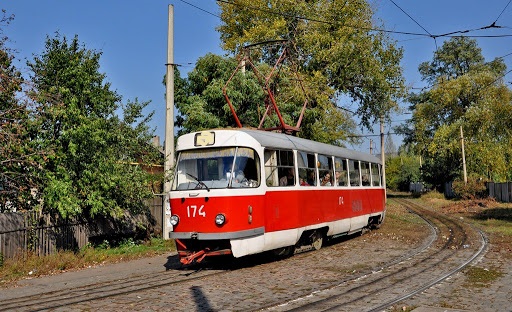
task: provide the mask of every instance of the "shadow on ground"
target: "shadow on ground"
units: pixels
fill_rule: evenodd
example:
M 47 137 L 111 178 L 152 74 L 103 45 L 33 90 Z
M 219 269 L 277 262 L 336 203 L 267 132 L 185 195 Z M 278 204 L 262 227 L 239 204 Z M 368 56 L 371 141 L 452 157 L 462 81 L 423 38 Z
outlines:
M 485 220 L 492 219 L 505 221 L 510 222 L 512 222 L 512 208 L 489 208 L 491 209 L 486 209 L 475 215 L 473 218 L 479 220 Z

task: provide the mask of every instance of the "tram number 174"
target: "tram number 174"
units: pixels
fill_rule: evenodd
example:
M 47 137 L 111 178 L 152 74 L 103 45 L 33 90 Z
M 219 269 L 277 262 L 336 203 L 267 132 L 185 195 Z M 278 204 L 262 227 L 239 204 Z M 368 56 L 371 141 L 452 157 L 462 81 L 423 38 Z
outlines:
M 202 205 L 199 207 L 195 205 L 189 205 L 191 206 L 187 206 L 187 215 L 190 219 L 190 217 L 194 218 L 197 216 L 207 217 L 206 216 L 206 212 L 202 209 L 204 209 L 204 205 Z

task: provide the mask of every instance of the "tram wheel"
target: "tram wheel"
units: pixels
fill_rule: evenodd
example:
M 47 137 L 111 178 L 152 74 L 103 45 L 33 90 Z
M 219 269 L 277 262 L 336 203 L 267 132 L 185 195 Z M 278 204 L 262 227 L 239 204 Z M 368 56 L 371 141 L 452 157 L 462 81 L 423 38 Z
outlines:
M 322 232 L 318 231 L 315 231 L 312 235 L 312 245 L 315 250 L 317 250 L 321 249 L 323 242 L 323 237 L 324 239 Z

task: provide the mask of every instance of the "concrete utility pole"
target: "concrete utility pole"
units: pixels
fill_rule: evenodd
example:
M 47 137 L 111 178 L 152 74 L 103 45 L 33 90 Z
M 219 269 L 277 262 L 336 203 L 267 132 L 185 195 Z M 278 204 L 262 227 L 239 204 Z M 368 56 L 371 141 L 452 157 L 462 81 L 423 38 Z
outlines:
M 165 136 L 165 162 L 164 166 L 165 174 L 164 193 L 165 193 L 163 209 L 163 238 L 168 239 L 171 228 L 170 221 L 171 212 L 168 194 L 171 187 L 171 183 L 169 180 L 169 175 L 174 166 L 174 71 L 173 38 L 174 10 L 173 5 L 168 5 L 168 41 L 167 52 L 166 75 L 166 113 Z
M 384 189 L 385 200 L 385 204 L 387 201 L 387 196 L 386 183 L 385 164 L 385 157 L 384 138 L 384 119 L 382 116 L 380 119 L 380 130 L 381 148 L 381 152 L 382 172 L 382 181 Z
M 461 125 L 460 128 L 460 135 L 462 150 L 462 155 L 463 169 L 464 183 L 467 184 L 467 174 L 466 167 L 465 154 L 464 143 L 463 130 Z

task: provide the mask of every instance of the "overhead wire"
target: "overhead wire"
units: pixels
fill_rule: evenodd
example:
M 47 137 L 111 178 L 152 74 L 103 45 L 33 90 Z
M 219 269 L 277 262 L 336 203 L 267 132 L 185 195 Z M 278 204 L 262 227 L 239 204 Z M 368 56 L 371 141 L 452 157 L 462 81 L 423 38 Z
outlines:
M 507 8 L 510 4 L 512 1 L 512 0 L 509 0 L 509 2 L 507 4 L 498 16 L 493 23 L 494 24 L 495 24 Z
M 512 34 L 492 35 L 467 35 L 468 33 L 481 30 L 485 30 L 495 28 L 509 28 L 502 26 L 496 25 L 497 22 L 508 7 L 512 1 L 510 0 L 508 2 L 495 20 L 489 25 L 477 28 L 460 30 L 439 34 L 433 34 L 424 27 L 393 0 L 388 0 L 394 5 L 422 29 L 426 33 L 420 33 L 404 31 L 395 31 L 379 28 L 365 27 L 343 24 L 343 26 L 366 31 L 384 32 L 385 33 L 403 35 L 409 35 L 423 37 L 429 37 L 434 39 L 436 50 L 438 49 L 436 38 L 443 37 L 458 37 L 481 38 L 497 38 L 512 37 Z M 271 14 L 290 18 L 294 18 L 306 21 L 333 25 L 342 21 L 335 20 L 334 22 L 324 20 L 317 18 L 313 18 L 281 12 L 267 8 L 263 8 L 249 5 L 243 5 L 231 0 L 216 0 L 216 2 L 232 5 L 244 7 L 251 10 L 255 10 Z M 220 16 L 184 0 L 179 0 L 182 2 L 208 14 L 220 18 Z M 512 70 L 510 70 L 503 75 L 497 78 L 491 83 L 482 88 L 484 89 L 510 73 Z M 341 109 L 354 114 L 356 112 L 337 106 Z M 497 59 L 503 58 L 512 54 L 512 52 L 504 56 L 496 58 Z M 361 137 L 367 137 L 373 135 L 361 135 Z M 415 90 L 419 88 L 411 88 Z M 424 90 L 426 88 L 420 88 Z
M 407 89 L 411 90 L 415 90 L 424 91 L 428 89 L 430 89 L 436 86 L 437 85 L 439 85 L 439 82 L 436 82 L 431 85 L 430 85 L 423 87 L 410 87 Z M 512 52 L 511 52 L 499 57 L 497 57 L 491 61 L 486 62 L 482 65 L 487 65 L 499 59 L 503 59 L 507 57 L 512 55 Z M 507 73 L 502 76 L 501 76 L 494 81 L 493 83 L 507 75 L 510 72 L 507 72 Z
M 466 33 L 479 30 L 483 30 L 491 28 L 502 28 L 502 26 L 490 25 L 474 29 L 460 30 L 442 34 L 432 34 L 425 29 L 406 12 L 402 8 L 401 10 L 423 29 L 427 33 L 422 33 L 390 30 L 379 28 L 355 26 L 348 24 L 343 24 L 343 26 L 360 30 L 367 31 L 382 32 L 392 34 L 409 35 L 434 38 L 435 39 L 441 37 L 460 37 L 460 35 L 456 36 L 454 35 L 458 33 Z M 252 10 L 259 11 L 275 15 L 277 15 L 289 18 L 294 18 L 306 21 L 334 25 L 342 21 L 338 20 L 330 21 L 326 21 L 318 18 L 314 18 L 291 14 L 278 11 L 269 8 L 265 8 L 237 3 L 236 1 L 230 0 L 215 0 L 218 2 L 241 7 Z M 486 36 L 489 37 L 510 37 L 512 34 L 504 35 Z M 464 35 L 467 37 L 484 37 L 482 36 Z M 396 3 L 392 1 L 397 7 L 401 8 Z
M 454 31 L 442 34 L 436 35 L 433 34 L 424 27 L 406 11 L 402 8 L 393 0 L 388 0 L 399 9 L 416 24 L 425 31 L 426 34 L 421 33 L 398 31 L 394 31 L 377 28 L 370 28 L 343 24 L 344 26 L 367 31 L 376 31 L 394 34 L 420 36 L 433 38 L 435 43 L 436 49 L 438 48 L 436 38 L 441 37 L 460 37 L 460 35 L 456 36 L 454 34 L 465 34 L 473 31 L 490 29 L 491 28 L 503 28 L 495 24 L 508 7 L 512 1 L 510 0 L 508 2 L 497 17 L 492 24 L 478 28 Z M 278 15 L 290 18 L 295 18 L 307 21 L 329 24 L 335 24 L 332 22 L 316 18 L 310 18 L 281 12 L 267 8 L 243 5 L 246 9 L 256 10 L 271 14 Z M 491 38 L 512 37 L 512 34 L 506 34 L 504 35 L 470 35 L 472 36 L 465 35 L 465 37 L 478 38 Z M 216 17 L 221 18 L 220 16 L 185 0 L 178 0 L 184 3 L 199 10 Z M 231 0 L 215 0 L 218 2 L 238 6 L 242 6 L 242 5 Z
M 497 26 L 496 23 L 508 6 L 512 1 L 510 0 L 493 23 L 487 26 L 471 29 L 459 30 L 437 35 L 431 33 L 402 8 L 393 0 L 388 0 L 398 8 L 415 23 L 424 30 L 426 34 L 410 32 L 394 31 L 384 29 L 363 27 L 344 24 L 343 26 L 368 31 L 384 32 L 394 34 L 423 36 L 429 37 L 434 39 L 436 51 L 438 48 L 436 39 L 440 37 L 462 37 L 459 35 L 455 36 L 455 34 L 462 34 L 480 30 L 484 30 L 492 28 L 502 28 L 502 26 Z M 243 5 L 231 0 L 215 0 L 218 2 L 238 6 L 243 6 L 249 9 L 260 11 L 271 14 L 292 18 L 302 19 L 302 20 L 321 23 L 329 24 L 333 25 L 335 23 L 316 18 L 312 18 L 280 12 L 272 9 Z M 463 37 L 478 38 L 489 38 L 512 37 L 512 33 L 507 35 L 472 35 L 470 36 L 466 35 Z
M 281 12 L 267 8 L 263 8 L 254 6 L 243 5 L 231 0 L 215 0 L 218 2 L 236 6 L 242 6 L 248 9 L 259 11 L 275 15 L 277 15 L 289 18 L 294 18 L 310 22 L 314 22 L 326 24 L 330 25 L 334 25 L 343 21 L 335 20 L 334 22 L 322 20 L 322 19 L 308 17 Z M 367 31 L 382 32 L 387 33 L 407 35 L 411 35 L 429 37 L 431 36 L 428 34 L 410 32 L 398 31 L 393 31 L 379 28 L 365 27 L 343 24 L 343 26 L 355 29 Z
M 188 2 L 184 0 L 178 0 L 186 4 L 199 10 L 216 17 L 221 18 L 220 16 L 207 10 L 200 7 L 194 4 Z
M 426 32 L 424 33 L 418 33 L 414 32 L 390 30 L 379 28 L 365 27 L 343 24 L 343 26 L 356 29 L 367 31 L 382 32 L 390 34 L 407 35 L 433 38 L 435 43 L 436 49 L 437 51 L 437 38 L 442 37 L 461 37 L 461 34 L 467 34 L 463 37 L 474 38 L 497 38 L 512 37 L 512 34 L 492 35 L 466 35 L 469 33 L 474 31 L 490 29 L 491 28 L 506 28 L 502 26 L 497 26 L 496 23 L 510 4 L 512 0 L 510 0 L 492 24 L 477 28 L 453 31 L 441 34 L 432 34 L 394 1 L 392 0 L 388 0 L 391 2 L 420 27 Z M 326 24 L 333 25 L 340 22 L 339 20 L 331 21 L 326 21 L 321 19 L 295 15 L 278 11 L 268 8 L 264 8 L 251 5 L 243 5 L 232 0 L 214 0 L 217 2 L 237 6 L 242 6 L 247 9 L 259 11 L 275 15 L 291 18 L 301 19 L 301 20 Z M 194 4 L 184 0 L 178 0 L 196 9 L 216 17 L 221 18 L 218 14 L 213 13 Z
M 392 3 L 406 15 L 415 23 L 421 28 L 431 37 L 433 37 L 433 35 L 425 28 L 418 22 L 409 14 L 403 9 L 399 6 L 392 0 L 388 0 Z M 435 41 L 435 36 L 434 39 Z M 436 45 L 437 47 L 437 44 Z

